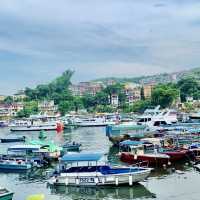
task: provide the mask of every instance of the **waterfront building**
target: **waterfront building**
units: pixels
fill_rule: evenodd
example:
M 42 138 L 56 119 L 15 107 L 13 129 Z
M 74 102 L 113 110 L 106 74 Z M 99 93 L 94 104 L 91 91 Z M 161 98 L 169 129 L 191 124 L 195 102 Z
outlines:
M 24 92 L 24 90 L 20 90 L 15 94 L 13 96 L 13 100 L 16 101 L 22 101 L 27 97 Z
M 149 98 L 151 98 L 152 91 L 155 86 L 155 84 L 145 84 L 147 85 L 143 85 L 144 93 L 144 97 L 148 99 Z
M 0 104 L 0 118 L 3 119 L 8 119 L 16 116 L 19 111 L 23 110 L 24 106 L 22 102 L 15 102 L 11 104 Z
M 5 95 L 0 95 L 0 102 L 4 101 L 6 97 Z
M 75 85 L 71 85 L 69 88 L 73 95 L 76 96 L 83 96 L 84 94 L 88 94 L 93 96 L 97 94 L 96 93 L 101 91 L 103 88 L 103 87 L 102 83 L 94 82 L 80 82 L 79 84 Z
M 39 112 L 44 114 L 53 115 L 57 113 L 58 111 L 58 106 L 56 105 L 55 104 L 53 100 L 49 101 L 42 101 L 38 103 L 38 108 Z
M 126 83 L 124 87 L 124 92 L 126 96 L 126 103 L 131 104 L 141 99 L 141 86 L 139 84 L 131 83 Z
M 112 106 L 117 107 L 118 107 L 119 103 L 119 98 L 117 94 L 112 94 L 111 97 L 111 102 L 110 102 Z

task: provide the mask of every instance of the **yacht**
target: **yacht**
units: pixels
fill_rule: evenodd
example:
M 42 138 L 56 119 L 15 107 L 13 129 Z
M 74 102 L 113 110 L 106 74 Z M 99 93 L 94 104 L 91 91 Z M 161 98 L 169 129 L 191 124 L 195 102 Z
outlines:
M 174 110 L 169 109 L 162 111 L 160 110 L 160 106 L 157 106 L 157 107 L 153 109 L 149 109 L 145 110 L 144 114 L 138 117 L 137 120 L 137 124 L 140 125 L 146 125 L 151 129 L 158 129 L 157 127 L 163 126 L 166 125 L 171 125 L 178 122 L 177 117 L 177 112 Z
M 39 131 L 43 130 L 47 131 L 52 130 L 57 130 L 58 126 L 60 126 L 60 122 L 56 120 L 58 119 L 54 117 L 49 118 L 48 116 L 40 115 L 33 115 L 35 116 L 30 116 L 30 117 L 24 120 L 16 120 L 12 122 L 9 126 L 10 127 L 10 131 Z

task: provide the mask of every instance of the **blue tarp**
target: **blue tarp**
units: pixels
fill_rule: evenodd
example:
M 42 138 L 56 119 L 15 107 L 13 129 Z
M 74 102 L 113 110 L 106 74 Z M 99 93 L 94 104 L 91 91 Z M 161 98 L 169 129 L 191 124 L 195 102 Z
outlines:
M 75 154 L 68 154 L 64 155 L 61 159 L 62 162 L 72 162 L 87 161 L 97 161 L 101 159 L 103 155 L 104 154 L 98 153 L 79 153 Z
M 122 142 L 120 142 L 121 147 L 123 145 L 131 145 L 135 146 L 140 145 L 145 143 L 141 141 L 136 141 L 126 140 Z

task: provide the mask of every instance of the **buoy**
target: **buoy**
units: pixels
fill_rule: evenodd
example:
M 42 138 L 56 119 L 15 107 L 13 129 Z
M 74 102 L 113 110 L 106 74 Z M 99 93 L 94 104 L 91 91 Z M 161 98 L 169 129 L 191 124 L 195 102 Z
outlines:
M 129 185 L 132 186 L 133 184 L 133 178 L 131 174 L 129 177 Z
M 59 122 L 57 122 L 56 127 L 56 131 L 58 132 L 62 132 L 64 128 L 64 127 L 63 123 Z
M 118 176 L 117 178 L 116 176 L 115 181 L 116 186 L 118 186 L 119 182 Z

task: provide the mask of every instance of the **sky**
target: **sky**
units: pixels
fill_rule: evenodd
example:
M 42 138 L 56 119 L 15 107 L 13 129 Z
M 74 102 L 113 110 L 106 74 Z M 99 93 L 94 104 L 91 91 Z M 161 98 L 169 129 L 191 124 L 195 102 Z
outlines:
M 54 1 L 46 0 L 0 0 L 0 94 L 11 94 L 26 87 L 33 87 L 38 84 L 47 83 L 68 69 L 74 70 L 73 82 L 85 81 L 98 78 L 114 76 L 119 77 L 130 77 L 144 75 L 150 75 L 159 73 L 179 71 L 196 67 L 200 67 L 200 0 L 58 0 Z

